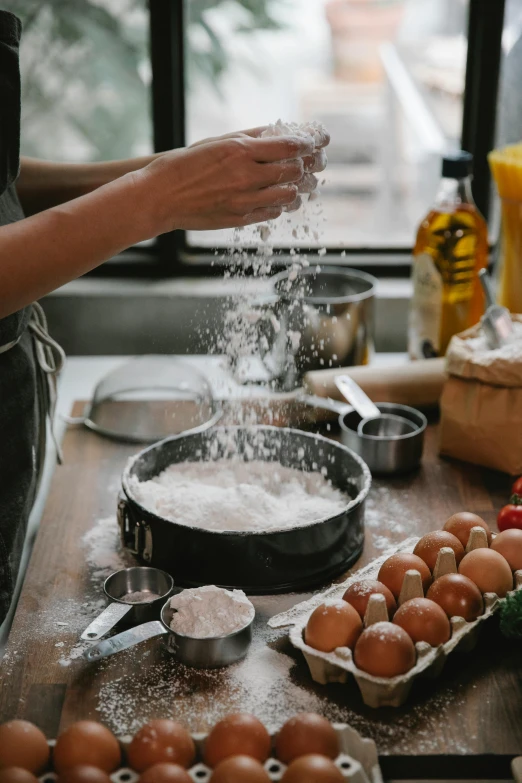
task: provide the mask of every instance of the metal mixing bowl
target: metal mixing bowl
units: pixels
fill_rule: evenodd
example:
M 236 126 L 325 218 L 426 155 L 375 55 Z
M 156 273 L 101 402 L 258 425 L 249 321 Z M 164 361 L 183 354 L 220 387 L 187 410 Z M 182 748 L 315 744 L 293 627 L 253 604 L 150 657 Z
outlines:
M 143 450 L 128 463 L 122 478 L 123 493 L 119 505 L 119 519 L 124 546 L 147 563 L 171 573 L 178 586 L 198 586 L 208 584 L 240 588 L 251 594 L 273 593 L 304 589 L 326 581 L 345 571 L 361 554 L 364 537 L 364 502 L 371 484 L 370 472 L 363 460 L 346 447 L 321 436 L 287 428 L 263 427 L 219 427 L 206 432 L 172 437 Z M 206 460 L 227 457 L 226 445 L 232 438 L 237 445 L 235 457 L 280 462 L 283 466 L 314 471 L 324 467 L 334 486 L 346 493 L 350 499 L 339 514 L 298 528 L 261 532 L 211 531 L 172 522 L 146 509 L 134 498 L 129 481 L 132 475 L 143 481 L 152 478 L 174 463 Z
M 322 267 L 303 269 L 299 273 L 287 272 L 277 275 L 272 279 L 273 295 L 258 306 L 266 315 L 259 323 L 260 334 L 259 347 L 263 362 L 271 374 L 274 386 L 280 390 L 289 391 L 299 386 L 305 372 L 335 367 L 346 367 L 368 363 L 373 349 L 374 316 L 373 305 L 377 280 L 364 272 L 340 267 Z

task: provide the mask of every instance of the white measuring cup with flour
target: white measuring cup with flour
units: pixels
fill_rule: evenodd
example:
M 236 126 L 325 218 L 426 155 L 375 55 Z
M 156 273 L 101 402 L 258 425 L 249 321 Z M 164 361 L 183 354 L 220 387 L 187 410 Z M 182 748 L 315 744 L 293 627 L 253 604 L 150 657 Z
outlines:
M 147 640 L 161 636 L 166 636 L 167 649 L 182 663 L 193 668 L 218 668 L 232 664 L 242 659 L 247 653 L 251 643 L 255 611 L 253 605 L 249 618 L 239 627 L 230 632 L 214 636 L 196 637 L 174 630 L 172 624 L 176 609 L 171 606 L 171 597 L 162 607 L 159 621 L 148 622 L 102 641 L 91 647 L 83 653 L 83 657 L 91 663 L 113 655 Z
M 80 638 L 85 641 L 95 641 L 100 639 L 118 623 L 124 621 L 128 625 L 136 625 L 159 618 L 164 601 L 172 594 L 174 587 L 174 582 L 171 576 L 160 569 L 148 567 L 130 567 L 111 574 L 105 581 L 103 587 L 104 592 L 111 604 L 85 629 Z

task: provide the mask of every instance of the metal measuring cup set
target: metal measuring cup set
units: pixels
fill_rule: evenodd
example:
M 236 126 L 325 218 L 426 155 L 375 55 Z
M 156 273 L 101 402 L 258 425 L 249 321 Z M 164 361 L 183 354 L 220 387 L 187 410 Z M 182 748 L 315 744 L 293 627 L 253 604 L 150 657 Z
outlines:
M 84 652 L 83 657 L 90 662 L 94 662 L 158 636 L 165 636 L 168 650 L 183 664 L 197 668 L 215 668 L 232 664 L 245 656 L 251 643 L 254 617 L 245 626 L 231 633 L 215 637 L 197 638 L 178 633 L 170 627 L 175 611 L 170 605 L 171 595 L 182 591 L 175 588 L 172 577 L 160 569 L 145 567 L 132 567 L 115 572 L 107 578 L 102 589 L 111 603 L 88 627 L 80 637 L 85 641 L 97 641 L 120 622 L 133 627 L 95 644 Z M 143 601 L 130 603 L 124 599 L 137 593 L 143 594 Z M 147 594 L 160 596 L 152 601 L 147 600 Z

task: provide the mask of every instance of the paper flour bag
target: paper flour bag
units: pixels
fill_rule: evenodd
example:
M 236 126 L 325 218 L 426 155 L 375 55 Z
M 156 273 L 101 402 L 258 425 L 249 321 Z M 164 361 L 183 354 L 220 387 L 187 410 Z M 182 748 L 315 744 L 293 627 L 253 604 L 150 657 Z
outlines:
M 489 350 L 479 325 L 452 338 L 446 357 L 446 367 L 448 375 L 441 398 L 440 454 L 517 475 L 522 474 L 522 315 L 513 315 L 514 333 L 508 344 L 497 350 Z

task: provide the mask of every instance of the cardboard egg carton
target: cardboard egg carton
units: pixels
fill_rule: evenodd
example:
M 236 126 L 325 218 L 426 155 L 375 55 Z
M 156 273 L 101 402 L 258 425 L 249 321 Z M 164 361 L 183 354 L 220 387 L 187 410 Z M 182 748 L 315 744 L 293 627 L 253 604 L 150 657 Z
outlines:
M 340 754 L 335 761 L 345 780 L 350 783 L 383 783 L 376 746 L 373 740 L 364 738 L 353 728 L 345 724 L 333 724 L 339 739 Z M 191 778 L 197 783 L 209 783 L 213 771 L 203 763 L 206 734 L 192 734 L 197 750 L 196 763 L 188 771 Z M 265 763 L 265 768 L 271 781 L 280 781 L 286 769 L 286 765 L 281 762 L 272 755 Z M 127 767 L 122 767 L 110 776 L 112 783 L 139 783 L 139 773 Z M 123 761 L 127 760 L 127 747 L 131 740 L 130 736 L 119 739 Z M 40 783 L 56 783 L 57 777 L 55 772 L 47 772 L 39 778 Z M 272 749 L 274 752 L 275 732 L 272 736 Z M 49 742 L 51 749 L 55 744 L 54 740 Z
M 424 642 L 416 643 L 417 660 L 414 667 L 405 674 L 390 678 L 375 677 L 359 669 L 354 663 L 352 651 L 348 648 L 338 648 L 330 653 L 324 653 L 307 645 L 304 640 L 304 631 L 311 612 L 322 602 L 334 598 L 341 598 L 349 585 L 364 578 L 376 579 L 381 565 L 391 554 L 386 554 L 344 582 L 314 597 L 313 601 L 302 604 L 303 612 L 297 615 L 289 636 L 293 646 L 302 651 L 308 664 L 312 678 L 317 684 L 344 683 L 353 676 L 359 687 L 364 703 L 370 707 L 401 706 L 407 699 L 414 681 L 419 677 L 437 677 L 441 672 L 448 656 L 455 651 L 468 652 L 475 646 L 482 626 L 500 607 L 505 600 L 492 593 L 484 593 L 484 613 L 471 623 L 460 617 L 450 618 L 452 633 L 448 642 L 435 648 Z M 399 606 L 411 598 L 424 597 L 421 576 L 417 570 L 411 570 L 406 573 L 398 602 Z M 389 619 L 384 595 L 371 595 L 364 621 L 364 626 Z M 434 580 L 447 573 L 457 573 L 455 554 L 451 548 L 441 548 L 433 574 Z M 472 529 L 466 551 L 488 546 L 487 535 L 480 526 Z M 397 552 L 412 552 L 418 539 L 410 539 Z M 522 590 L 522 570 L 514 573 L 514 590 Z M 284 617 L 274 618 L 271 624 L 275 627 L 285 624 Z

